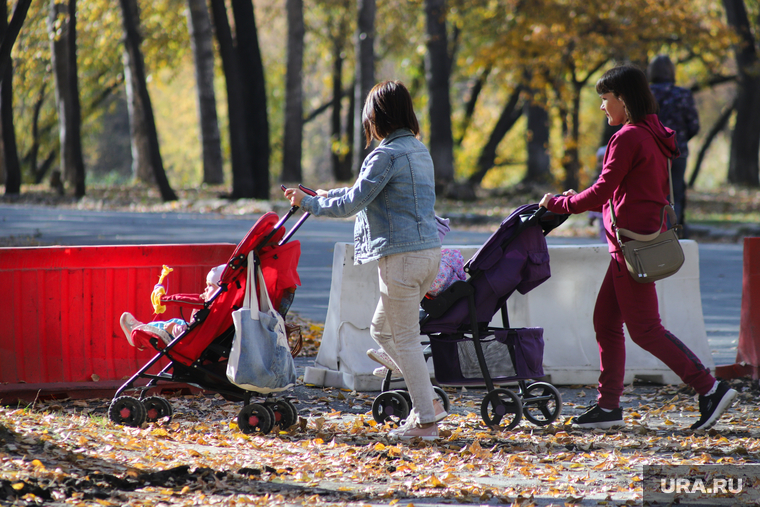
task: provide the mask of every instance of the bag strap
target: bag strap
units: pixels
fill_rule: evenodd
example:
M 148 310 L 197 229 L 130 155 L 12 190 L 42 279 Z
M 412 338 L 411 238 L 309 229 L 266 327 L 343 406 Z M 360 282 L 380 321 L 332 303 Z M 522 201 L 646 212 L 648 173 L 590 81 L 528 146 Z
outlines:
M 674 194 L 672 179 L 671 165 L 672 163 L 671 158 L 667 158 L 668 171 L 668 175 L 670 190 L 670 194 L 668 197 L 668 204 L 663 207 L 661 211 L 660 227 L 653 234 L 639 234 L 624 228 L 618 228 L 616 222 L 616 217 L 611 197 L 609 203 L 612 221 L 612 226 L 615 231 L 616 237 L 619 245 L 622 246 L 621 234 L 625 237 L 639 241 L 651 241 L 658 237 L 662 228 L 665 223 L 665 215 L 666 211 L 671 223 L 675 224 L 677 219 L 671 200 Z
M 247 281 L 243 304 L 243 308 L 250 308 L 250 312 L 251 320 L 258 320 L 259 311 L 267 312 L 273 308 L 261 267 L 255 258 L 253 251 L 248 253 L 247 262 Z M 258 280 L 259 293 L 257 297 L 252 297 L 252 293 L 256 292 L 256 280 Z
M 257 275 L 259 283 L 259 305 L 260 311 L 265 312 L 272 310 L 274 310 L 273 305 L 269 296 L 268 291 L 261 267 L 260 265 L 257 265 Z
M 247 278 L 246 287 L 243 304 L 243 308 L 250 308 L 250 314 L 251 320 L 258 320 L 259 306 L 258 298 L 251 298 L 251 291 L 255 291 L 255 281 L 253 272 L 257 267 L 253 251 L 250 251 L 247 258 Z M 251 305 L 251 301 L 253 301 L 253 308 Z

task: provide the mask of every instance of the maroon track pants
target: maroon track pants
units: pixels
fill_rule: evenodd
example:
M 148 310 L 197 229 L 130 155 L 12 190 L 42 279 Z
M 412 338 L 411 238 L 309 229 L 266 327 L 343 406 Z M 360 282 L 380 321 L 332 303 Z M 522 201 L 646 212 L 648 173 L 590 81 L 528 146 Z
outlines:
M 694 388 L 698 394 L 706 394 L 713 386 L 715 379 L 688 347 L 663 327 L 660 318 L 655 283 L 636 283 L 628 273 L 622 252 L 614 252 L 595 304 L 593 321 L 600 354 L 601 371 L 599 379 L 599 390 L 598 405 L 603 408 L 613 409 L 618 407 L 623 388 L 626 352 L 623 325 L 625 323 L 633 342 L 652 354 L 670 368 L 687 384 Z

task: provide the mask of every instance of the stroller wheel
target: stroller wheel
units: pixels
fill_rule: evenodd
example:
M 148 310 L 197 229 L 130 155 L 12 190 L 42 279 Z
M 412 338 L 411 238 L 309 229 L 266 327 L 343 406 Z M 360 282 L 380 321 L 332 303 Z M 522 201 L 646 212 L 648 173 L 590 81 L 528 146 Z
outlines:
M 405 399 L 410 410 L 413 408 L 413 404 L 410 393 L 407 390 L 403 389 L 395 389 L 397 390 L 392 391 L 399 394 Z
M 522 394 L 523 414 L 526 419 L 535 425 L 542 426 L 548 425 L 555 421 L 560 415 L 562 406 L 562 400 L 561 395 L 557 388 L 550 383 L 542 382 L 535 382 L 527 386 Z
M 299 412 L 298 414 L 298 409 L 291 401 L 287 399 L 283 399 L 282 401 L 288 406 L 290 407 L 291 411 L 294 416 L 294 420 L 293 424 L 297 423 L 298 422 Z
M 519 397 L 511 391 L 503 388 L 496 388 L 488 393 L 484 398 L 481 407 L 481 413 L 483 420 L 487 426 L 493 429 L 510 430 L 517 426 L 520 422 L 523 414 L 522 404 Z
M 265 406 L 272 410 L 274 418 L 273 420 L 273 424 L 278 426 L 283 430 L 289 428 L 297 422 L 297 416 L 298 418 L 297 410 L 293 405 L 286 400 L 277 400 L 275 401 L 269 401 L 264 403 Z
M 260 404 L 254 403 L 244 406 L 238 414 L 238 425 L 241 431 L 245 434 L 251 434 L 257 432 L 264 434 L 270 433 L 274 425 L 274 414 L 270 408 Z
M 441 401 L 443 405 L 444 410 L 449 413 L 450 405 L 450 401 L 446 392 L 442 388 L 438 386 L 434 386 L 434 390 L 436 394 Z
M 373 418 L 377 423 L 382 424 L 389 421 L 397 423 L 405 419 L 409 414 L 410 410 L 409 405 L 403 395 L 394 391 L 387 391 L 378 395 L 373 402 L 372 409 Z
M 167 400 L 161 397 L 155 396 L 145 398 L 142 402 L 146 409 L 146 422 L 155 422 L 162 418 L 167 417 L 171 419 L 173 412 L 172 404 Z
M 135 427 L 140 427 L 147 419 L 146 409 L 142 402 L 136 398 L 129 396 L 124 396 L 116 398 L 112 401 L 108 412 L 110 420 L 117 424 Z

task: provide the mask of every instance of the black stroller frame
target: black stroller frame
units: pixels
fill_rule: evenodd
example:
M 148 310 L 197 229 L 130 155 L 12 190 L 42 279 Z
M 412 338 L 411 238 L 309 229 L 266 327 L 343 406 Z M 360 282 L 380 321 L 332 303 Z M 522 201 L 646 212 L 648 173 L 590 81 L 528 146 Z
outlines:
M 422 328 L 426 323 L 443 315 L 456 303 L 462 299 L 466 299 L 470 325 L 458 331 L 457 341 L 471 341 L 487 393 L 481 403 L 481 416 L 487 426 L 494 429 L 511 430 L 519 424 L 523 417 L 535 425 L 545 426 L 554 422 L 561 415 L 562 397 L 558 389 L 550 383 L 521 377 L 515 378 L 500 378 L 499 385 L 517 382 L 517 392 L 497 386 L 487 364 L 483 348 L 484 339 L 497 334 L 506 335 L 505 343 L 508 348 L 513 367 L 517 368 L 517 356 L 515 348 L 519 343 L 521 329 L 510 328 L 506 298 L 499 306 L 503 328 L 490 327 L 487 323 L 478 322 L 474 282 L 484 275 L 483 270 L 471 269 L 471 259 L 465 266 L 465 270 L 470 276 L 466 281 L 457 281 L 436 297 L 423 299 L 420 324 Z M 412 405 L 410 396 L 405 389 L 392 389 L 391 385 L 404 380 L 392 377 L 392 372 L 388 371 L 382 382 L 381 392 L 374 400 L 372 409 L 373 417 L 378 423 L 403 421 L 409 414 Z M 567 219 L 567 215 L 557 215 L 540 206 L 534 213 L 520 215 L 516 232 L 501 243 L 503 252 L 526 228 L 540 226 L 544 236 Z M 421 342 L 426 346 L 424 353 L 426 360 L 435 355 L 432 349 L 434 340 L 447 341 L 447 333 L 425 333 L 431 340 Z M 439 385 L 434 385 L 435 392 L 442 402 L 445 410 L 449 412 L 450 402 L 446 393 Z M 455 383 L 439 382 L 445 385 L 460 385 Z

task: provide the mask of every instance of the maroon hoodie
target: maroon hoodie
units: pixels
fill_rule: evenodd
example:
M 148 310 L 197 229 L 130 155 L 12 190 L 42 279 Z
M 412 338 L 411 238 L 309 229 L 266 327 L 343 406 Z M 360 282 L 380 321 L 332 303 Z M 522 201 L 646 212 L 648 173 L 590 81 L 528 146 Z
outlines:
M 610 253 L 619 249 L 613 230 L 608 200 L 612 199 L 618 226 L 640 234 L 649 234 L 658 230 L 662 207 L 669 203 L 667 197 L 670 193 L 666 158 L 678 156 L 675 132 L 661 124 L 656 114 L 648 114 L 640 123 L 624 125 L 609 141 L 603 163 L 603 169 L 598 179 L 593 185 L 577 195 L 568 197 L 553 197 L 546 208 L 555 213 L 579 213 L 587 211 L 602 211 Z

